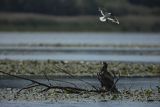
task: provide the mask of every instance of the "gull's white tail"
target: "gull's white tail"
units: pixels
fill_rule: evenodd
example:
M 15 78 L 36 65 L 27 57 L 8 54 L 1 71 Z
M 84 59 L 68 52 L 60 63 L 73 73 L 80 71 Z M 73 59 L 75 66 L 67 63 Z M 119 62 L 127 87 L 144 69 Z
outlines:
M 104 17 L 99 17 L 100 21 L 105 22 L 106 20 L 106 18 Z

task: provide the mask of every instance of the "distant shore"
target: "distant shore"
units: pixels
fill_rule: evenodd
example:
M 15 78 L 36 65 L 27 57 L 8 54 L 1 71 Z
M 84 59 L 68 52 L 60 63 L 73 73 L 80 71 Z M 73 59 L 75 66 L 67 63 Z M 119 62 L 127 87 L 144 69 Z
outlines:
M 128 32 L 160 32 L 159 27 L 160 29 L 160 20 L 159 22 L 160 17 L 158 16 L 146 16 L 148 15 L 142 16 L 131 15 L 127 16 L 122 16 L 118 17 L 120 24 L 118 25 L 115 24 L 110 22 L 106 22 L 104 23 L 99 21 L 99 16 L 56 16 L 39 14 L 23 13 L 2 13 L 1 11 L 0 16 L 0 31 L 53 31 L 60 32 L 64 31 L 81 32 Z

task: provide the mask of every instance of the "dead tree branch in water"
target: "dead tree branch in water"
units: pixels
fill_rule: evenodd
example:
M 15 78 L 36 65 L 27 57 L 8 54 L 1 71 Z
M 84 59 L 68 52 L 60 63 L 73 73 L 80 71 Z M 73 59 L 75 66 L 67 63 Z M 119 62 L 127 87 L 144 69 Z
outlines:
M 52 86 L 52 85 L 45 71 L 44 73 L 43 71 L 44 75 L 44 76 L 47 80 L 50 86 Z
M 64 83 L 67 83 L 73 85 L 75 87 L 77 87 L 77 85 L 73 83 L 61 80 L 55 79 L 52 78 L 52 80 Z M 50 86 L 52 86 L 52 85 L 48 76 L 45 71 L 44 73 L 43 71 L 44 75 L 44 76 L 47 80 Z
M 98 88 L 92 84 L 88 82 L 83 80 L 83 79 L 78 78 L 76 79 L 90 86 L 91 87 L 93 88 L 89 90 L 81 88 L 76 86 L 76 84 L 69 82 L 66 81 L 53 79 L 55 81 L 57 81 L 67 83 L 73 86 L 60 86 L 51 84 L 50 80 L 45 72 L 44 73 L 44 77 L 47 79 L 48 83 L 45 83 L 41 82 L 31 79 L 19 76 L 13 74 L 7 73 L 3 71 L 0 71 L 0 73 L 5 74 L 9 76 L 15 77 L 21 79 L 26 80 L 32 82 L 32 83 L 23 88 L 18 91 L 18 93 L 22 91 L 23 90 L 39 86 L 41 86 L 45 87 L 41 92 L 47 91 L 51 89 L 56 89 L 65 90 L 73 92 L 82 92 L 80 91 L 87 92 L 95 92 L 99 93 L 104 92 L 119 92 L 117 88 L 116 87 L 116 83 L 118 82 L 119 78 L 120 77 L 117 77 L 114 73 L 114 71 L 112 75 L 107 69 L 108 65 L 106 62 L 103 62 L 103 66 L 99 73 L 97 74 L 98 80 L 99 80 L 101 84 L 101 88 Z M 56 66 L 60 71 L 74 78 L 74 75 L 73 75 L 62 68 L 58 67 L 59 66 Z M 114 83 L 114 79 L 116 76 L 116 80 Z
M 28 85 L 28 86 L 23 88 L 19 90 L 19 92 L 25 89 L 34 88 L 32 87 L 42 86 L 46 88 L 40 92 L 42 92 L 47 91 L 51 89 L 56 89 L 67 90 L 68 91 L 69 90 L 73 92 L 77 92 L 75 93 L 80 92 L 95 92 L 99 93 L 104 92 L 109 92 L 106 90 L 102 90 L 98 89 L 100 90 L 95 89 L 97 90 L 93 89 L 89 90 L 76 87 L 62 86 L 58 86 L 54 85 L 54 86 L 49 84 L 49 85 L 35 80 L 19 76 L 13 74 L 7 73 L 3 71 L 0 71 L 0 73 L 5 74 L 9 76 L 14 77 L 25 80 L 32 82 L 32 84 Z
M 88 82 L 83 80 L 83 79 L 76 78 L 78 79 L 78 80 L 83 82 L 88 85 L 92 87 L 93 89 L 98 90 L 95 86 Z M 67 74 L 71 77 L 75 77 L 74 76 L 65 70 L 55 65 L 58 69 L 60 69 L 63 73 Z

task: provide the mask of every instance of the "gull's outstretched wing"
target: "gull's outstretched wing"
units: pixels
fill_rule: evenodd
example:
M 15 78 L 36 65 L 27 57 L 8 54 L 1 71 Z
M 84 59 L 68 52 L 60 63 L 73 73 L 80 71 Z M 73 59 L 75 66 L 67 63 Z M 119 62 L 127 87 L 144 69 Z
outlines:
M 108 20 L 113 21 L 115 20 L 111 18 L 107 18 Z
M 100 13 L 101 11 L 102 16 L 106 16 L 105 15 L 101 9 L 99 8 Z
M 105 12 L 105 17 L 107 17 L 107 18 L 111 16 L 111 13 Z
M 117 18 L 115 16 L 116 23 L 119 24 L 119 22 Z
M 119 24 L 119 22 L 117 18 L 115 16 L 114 20 L 113 18 L 106 18 L 109 20 L 117 24 Z

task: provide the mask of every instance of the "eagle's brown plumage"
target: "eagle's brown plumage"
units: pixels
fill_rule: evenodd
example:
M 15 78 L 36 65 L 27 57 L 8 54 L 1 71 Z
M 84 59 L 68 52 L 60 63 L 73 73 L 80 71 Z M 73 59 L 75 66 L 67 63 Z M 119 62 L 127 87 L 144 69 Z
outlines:
M 108 73 L 107 67 L 108 69 L 108 64 L 105 62 L 103 62 L 103 66 L 101 70 L 97 75 L 99 80 L 101 84 L 101 87 L 109 91 L 114 92 L 118 92 L 118 91 L 115 85 L 114 81 L 114 77 L 109 71 Z

